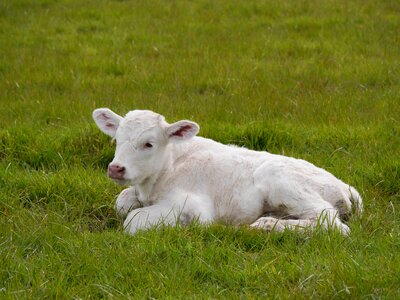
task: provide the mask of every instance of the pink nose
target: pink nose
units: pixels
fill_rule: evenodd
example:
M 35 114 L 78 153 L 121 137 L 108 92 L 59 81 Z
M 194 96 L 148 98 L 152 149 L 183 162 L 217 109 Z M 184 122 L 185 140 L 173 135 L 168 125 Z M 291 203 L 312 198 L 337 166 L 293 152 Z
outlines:
M 107 175 L 111 178 L 116 179 L 123 179 L 125 174 L 125 167 L 121 166 L 117 164 L 109 164 L 108 169 Z

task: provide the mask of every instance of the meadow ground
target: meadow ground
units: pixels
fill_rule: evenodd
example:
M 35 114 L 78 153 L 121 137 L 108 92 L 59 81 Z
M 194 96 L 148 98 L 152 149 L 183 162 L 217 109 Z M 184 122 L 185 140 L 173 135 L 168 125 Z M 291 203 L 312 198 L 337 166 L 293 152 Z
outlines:
M 63 299 L 142 298 L 285 298 L 351 298 L 392 299 L 400 297 L 400 2 L 395 0 L 219 1 L 144 1 L 10 0 L 0 2 L 0 298 L 58 298 Z M 163 114 L 171 122 L 185 117 L 200 123 L 202 135 L 219 141 L 306 159 L 328 170 L 360 191 L 365 200 L 365 212 L 361 219 L 353 217 L 348 221 L 353 233 L 343 238 L 335 232 L 300 234 L 286 232 L 278 234 L 220 225 L 162 228 L 129 236 L 123 233 L 121 224 L 113 210 L 114 198 L 121 189 L 105 177 L 105 169 L 113 154 L 113 145 L 95 126 L 91 118 L 91 110 L 105 105 L 122 114 L 134 108 L 151 109 Z

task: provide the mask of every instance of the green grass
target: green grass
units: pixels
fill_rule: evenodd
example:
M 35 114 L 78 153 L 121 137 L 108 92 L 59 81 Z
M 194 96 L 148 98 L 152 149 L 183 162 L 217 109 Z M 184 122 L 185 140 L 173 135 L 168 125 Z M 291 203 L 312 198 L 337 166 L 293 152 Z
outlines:
M 398 1 L 336 1 L 328 0 L 289 1 L 136 1 L 16 0 L 0 2 L 0 298 L 60 298 L 137 298 L 230 298 L 291 298 L 298 299 L 343 298 L 400 299 L 400 50 L 400 5 Z M 121 189 L 105 177 L 105 168 L 113 156 L 113 145 L 93 124 L 91 110 L 105 105 L 122 114 L 134 108 L 151 109 L 163 114 L 172 122 L 184 117 L 200 123 L 202 135 L 219 141 L 306 159 L 326 169 L 357 188 L 365 199 L 365 213 L 361 219 L 353 217 L 348 221 L 353 233 L 347 239 L 334 232 L 296 233 L 268 233 L 243 227 L 228 227 L 218 224 L 206 227 L 195 224 L 185 227 L 155 229 L 132 236 L 126 235 L 113 209 L 114 199 Z

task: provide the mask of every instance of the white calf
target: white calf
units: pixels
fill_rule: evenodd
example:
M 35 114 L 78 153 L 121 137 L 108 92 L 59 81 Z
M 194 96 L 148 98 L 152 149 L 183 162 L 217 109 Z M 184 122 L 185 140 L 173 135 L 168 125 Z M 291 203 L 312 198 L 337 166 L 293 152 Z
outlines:
M 313 228 L 318 224 L 326 228 L 331 226 L 338 229 L 344 234 L 349 234 L 349 228 L 339 220 L 350 213 L 353 203 L 360 214 L 362 210 L 362 199 L 354 188 L 344 183 L 326 171 L 303 160 L 221 144 L 212 140 L 196 136 L 200 127 L 194 122 L 183 120 L 169 125 L 162 116 L 151 111 L 135 110 L 128 113 L 124 118 L 104 107 L 93 111 L 93 117 L 97 125 L 103 132 L 116 139 L 115 157 L 108 167 L 108 176 L 120 184 L 130 186 L 119 195 L 116 204 L 116 209 L 121 216 L 127 216 L 123 226 L 130 233 L 159 224 L 187 223 L 194 219 L 202 223 L 218 221 L 234 224 L 249 224 L 253 227 L 281 231 L 286 228 L 291 229 L 309 227 Z

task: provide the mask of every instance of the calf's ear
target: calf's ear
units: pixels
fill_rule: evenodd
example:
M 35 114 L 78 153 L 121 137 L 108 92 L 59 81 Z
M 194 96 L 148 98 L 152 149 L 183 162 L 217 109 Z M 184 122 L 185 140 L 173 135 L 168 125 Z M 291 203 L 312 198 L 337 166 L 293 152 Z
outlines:
M 116 132 L 120 122 L 123 118 L 109 109 L 107 108 L 98 108 L 93 111 L 92 115 L 95 122 L 101 131 L 113 138 L 114 138 Z
M 195 136 L 199 131 L 199 125 L 194 122 L 186 120 L 182 120 L 172 124 L 168 126 L 166 132 L 170 140 L 173 142 L 183 141 L 191 138 Z

